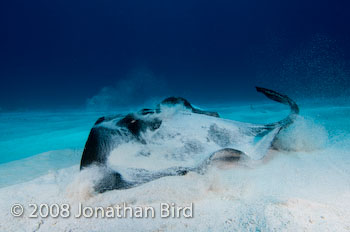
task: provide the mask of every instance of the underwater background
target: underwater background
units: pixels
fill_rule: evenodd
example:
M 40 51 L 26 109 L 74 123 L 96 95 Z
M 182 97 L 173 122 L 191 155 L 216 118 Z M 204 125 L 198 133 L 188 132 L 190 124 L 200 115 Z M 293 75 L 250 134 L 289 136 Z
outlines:
M 208 1 L 204 0 L 100 1 L 45 1 L 41 0 L 29 1 L 14 0 L 0 3 L 0 231 L 110 231 L 116 228 L 120 231 L 274 231 L 350 231 L 350 225 L 350 36 L 350 2 L 323 0 L 315 1 L 237 0 Z M 96 194 L 91 191 L 92 181 L 97 174 L 93 169 L 86 173 L 79 172 L 81 155 L 90 130 L 97 118 L 106 115 L 133 112 L 145 107 L 153 108 L 166 96 L 182 96 L 201 108 L 219 112 L 221 117 L 241 122 L 264 124 L 278 121 L 288 115 L 288 107 L 273 102 L 255 91 L 255 86 L 266 87 L 287 95 L 299 104 L 300 115 L 292 126 L 281 135 L 281 145 L 285 150 L 271 152 L 269 161 L 252 169 L 212 170 L 204 176 L 191 173 L 183 177 L 168 177 L 133 189 Z M 194 202 L 196 213 L 194 220 L 107 220 L 93 219 L 76 220 L 72 218 L 66 220 L 17 218 L 12 217 L 9 210 L 12 203 L 70 203 L 74 209 L 78 201 L 95 206 L 106 206 L 123 202 L 133 205 L 155 205 L 169 199 L 180 204 Z
M 147 99 L 162 96 L 179 95 L 199 103 L 242 101 L 261 98 L 251 89 L 257 85 L 278 90 L 296 98 L 337 97 L 349 96 L 350 51 L 349 2 L 324 0 L 312 1 L 244 0 L 230 1 L 185 0 L 119 1 L 72 1 L 64 0 L 44 1 L 40 0 L 30 1 L 15 0 L 0 2 L 0 26 L 1 30 L 0 45 L 0 106 L 3 111 L 14 110 L 49 109 L 86 107 L 127 106 L 131 104 L 143 104 Z

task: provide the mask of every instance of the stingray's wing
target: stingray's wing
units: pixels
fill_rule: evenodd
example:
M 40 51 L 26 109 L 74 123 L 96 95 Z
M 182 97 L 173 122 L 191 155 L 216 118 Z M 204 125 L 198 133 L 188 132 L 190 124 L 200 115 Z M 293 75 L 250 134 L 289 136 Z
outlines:
M 107 167 L 101 166 L 104 172 L 104 176 L 100 179 L 94 187 L 95 191 L 101 193 L 111 190 L 132 188 L 163 177 L 174 176 L 181 176 L 185 175 L 189 172 L 196 172 L 200 174 L 204 174 L 212 163 L 223 162 L 229 163 L 236 162 L 249 159 L 249 157 L 241 151 L 235 149 L 229 148 L 225 148 L 217 151 L 213 153 L 199 165 L 195 167 L 183 167 L 177 166 L 158 171 L 150 171 L 145 169 L 133 168 L 128 168 L 124 170 L 122 174 Z

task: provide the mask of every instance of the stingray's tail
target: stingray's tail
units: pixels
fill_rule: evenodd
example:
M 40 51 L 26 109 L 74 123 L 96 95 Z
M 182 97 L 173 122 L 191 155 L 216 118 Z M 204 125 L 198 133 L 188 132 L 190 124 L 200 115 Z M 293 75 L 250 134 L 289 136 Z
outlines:
M 259 92 L 263 93 L 268 98 L 286 105 L 289 105 L 291 109 L 291 114 L 299 114 L 299 108 L 297 104 L 291 99 L 286 95 L 281 94 L 275 91 L 260 87 L 256 87 L 256 90 Z
M 286 105 L 289 105 L 290 109 L 291 110 L 289 115 L 284 119 L 275 123 L 272 123 L 264 125 L 264 128 L 269 130 L 273 129 L 277 127 L 282 127 L 280 128 L 286 127 L 291 124 L 299 113 L 299 108 L 297 104 L 291 99 L 286 95 L 284 95 L 272 90 L 260 87 L 256 87 L 257 91 L 262 93 L 267 97 L 272 100 L 279 102 Z

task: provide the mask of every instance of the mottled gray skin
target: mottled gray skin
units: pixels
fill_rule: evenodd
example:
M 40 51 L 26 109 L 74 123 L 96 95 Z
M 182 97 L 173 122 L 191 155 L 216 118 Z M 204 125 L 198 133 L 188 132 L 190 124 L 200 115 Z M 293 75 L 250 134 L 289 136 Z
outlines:
M 161 119 L 154 117 L 150 121 L 148 114 L 158 115 L 161 110 L 161 105 L 167 105 L 172 106 L 181 105 L 196 114 L 203 114 L 214 117 L 220 117 L 218 113 L 201 110 L 194 107 L 185 99 L 180 97 L 169 97 L 161 102 L 155 109 L 144 109 L 138 112 L 125 115 L 119 115 L 99 118 L 91 130 L 82 155 L 80 169 L 88 167 L 91 165 L 97 165 L 104 170 L 104 176 L 95 187 L 96 192 L 103 192 L 115 189 L 127 189 L 166 176 L 177 176 L 184 175 L 190 171 L 192 171 L 203 174 L 212 161 L 232 162 L 236 162 L 243 159 L 247 159 L 247 157 L 243 152 L 230 148 L 225 148 L 213 153 L 206 161 L 194 168 L 178 167 L 174 167 L 155 172 L 142 169 L 138 169 L 138 173 L 137 180 L 132 182 L 124 180 L 121 174 L 109 168 L 106 164 L 106 160 L 111 151 L 119 144 L 134 141 L 145 144 L 146 142 L 139 135 L 147 130 L 154 131 L 158 129 L 162 123 Z M 287 128 L 294 120 L 299 111 L 297 104 L 287 96 L 268 89 L 257 87 L 257 91 L 262 93 L 270 99 L 290 106 L 291 112 L 286 118 L 280 121 L 262 126 L 257 126 L 250 129 L 258 136 L 262 136 L 276 128 Z M 210 130 L 218 133 L 213 133 L 216 137 L 212 139 L 224 147 L 225 140 L 221 139 L 221 134 L 225 133 L 224 129 L 216 128 L 212 127 Z M 113 128 L 108 128 L 99 125 L 103 122 L 107 122 L 114 126 Z

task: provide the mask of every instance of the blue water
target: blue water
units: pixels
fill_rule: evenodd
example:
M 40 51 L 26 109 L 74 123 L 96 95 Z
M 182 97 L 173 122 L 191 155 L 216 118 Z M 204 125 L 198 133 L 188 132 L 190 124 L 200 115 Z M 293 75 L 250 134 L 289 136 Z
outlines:
M 0 139 L 0 163 L 3 163 L 24 158 L 51 150 L 70 149 L 80 149 L 83 147 L 90 129 L 97 117 L 97 114 L 72 112 L 23 112 L 21 113 L 6 113 L 0 114 L 0 128 L 1 132 Z
M 236 100 L 259 99 L 252 89 L 256 84 L 302 98 L 349 96 L 350 29 L 348 25 L 350 19 L 348 1 L 315 0 L 305 1 L 288 0 L 283 2 L 276 0 L 261 1 L 257 0 L 220 1 L 194 0 L 165 1 L 159 0 L 145 1 L 84 1 L 56 0 L 48 2 L 40 0 L 29 2 L 21 0 L 3 2 L 0 7 L 2 37 L 0 39 L 0 110 L 15 110 L 79 108 L 91 103 L 90 99 L 96 96 L 112 95 L 114 99 L 97 99 L 98 105 L 105 103 L 114 107 L 141 104 L 147 99 L 161 96 L 178 95 L 203 103 L 231 102 Z

